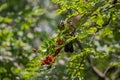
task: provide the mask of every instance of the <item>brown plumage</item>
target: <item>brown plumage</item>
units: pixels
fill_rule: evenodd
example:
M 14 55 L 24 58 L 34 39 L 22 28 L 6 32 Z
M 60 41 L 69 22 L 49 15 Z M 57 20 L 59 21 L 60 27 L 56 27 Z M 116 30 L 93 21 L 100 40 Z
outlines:
M 69 19 L 64 21 L 65 20 L 61 20 L 58 25 L 58 28 L 62 33 L 63 34 L 66 36 L 67 39 L 67 36 L 74 36 L 74 33 L 77 26 L 79 19 L 80 21 L 81 16 L 79 15 L 75 16 L 74 16 L 70 18 Z M 69 42 L 69 43 L 65 45 L 64 50 L 66 52 L 73 52 L 74 51 L 73 46 L 73 42 Z

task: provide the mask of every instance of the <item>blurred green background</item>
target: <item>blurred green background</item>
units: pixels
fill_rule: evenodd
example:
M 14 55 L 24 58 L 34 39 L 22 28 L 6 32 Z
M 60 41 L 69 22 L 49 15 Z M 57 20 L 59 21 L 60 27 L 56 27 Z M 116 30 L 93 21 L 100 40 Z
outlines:
M 49 1 L 49 0 L 9 0 L 0 0 L 0 80 L 21 80 L 22 78 L 23 77 L 19 76 L 19 71 L 25 68 L 27 63 L 31 60 L 36 56 L 39 54 L 37 54 L 32 52 L 32 48 L 37 48 L 42 44 L 44 40 L 55 36 L 56 34 L 56 25 L 53 25 L 56 23 L 55 16 L 55 9 Z

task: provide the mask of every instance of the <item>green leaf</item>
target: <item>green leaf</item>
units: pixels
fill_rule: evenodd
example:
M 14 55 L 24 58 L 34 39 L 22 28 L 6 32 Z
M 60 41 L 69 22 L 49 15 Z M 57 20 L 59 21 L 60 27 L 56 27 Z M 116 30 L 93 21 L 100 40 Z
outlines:
M 4 20 L 4 22 L 8 23 L 12 22 L 12 19 L 8 17 L 5 17 Z
M 92 34 L 96 32 L 97 30 L 97 28 L 93 27 L 87 30 L 88 35 L 89 34 Z
M 3 19 L 0 15 L 0 22 L 4 21 L 3 20 Z
M 96 11 L 97 9 L 105 4 L 104 1 L 99 1 L 101 2 L 96 3 L 94 7 L 93 6 L 93 11 Z
M 104 22 L 103 19 L 102 15 L 99 14 L 97 18 L 96 24 L 99 24 L 97 25 L 102 26 Z
M 0 6 L 0 12 L 7 8 L 7 3 L 3 4 Z

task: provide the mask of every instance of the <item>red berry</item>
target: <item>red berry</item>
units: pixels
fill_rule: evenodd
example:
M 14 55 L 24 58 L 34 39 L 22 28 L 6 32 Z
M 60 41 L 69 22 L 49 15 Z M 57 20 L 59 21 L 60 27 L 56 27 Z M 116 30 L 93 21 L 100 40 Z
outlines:
M 46 64 L 49 64 L 50 61 L 47 59 L 45 60 L 44 60 Z
M 46 59 L 51 60 L 54 58 L 52 55 L 50 55 L 46 57 Z
M 51 64 L 54 63 L 54 59 L 53 55 L 49 55 L 44 59 L 46 60 L 43 60 L 41 65 Z

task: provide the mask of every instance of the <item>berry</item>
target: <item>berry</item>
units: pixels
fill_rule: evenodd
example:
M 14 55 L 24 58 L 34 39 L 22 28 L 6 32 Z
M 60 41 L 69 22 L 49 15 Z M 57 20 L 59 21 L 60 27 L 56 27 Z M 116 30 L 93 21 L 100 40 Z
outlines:
M 44 65 L 49 64 L 47 65 L 54 63 L 54 57 L 51 55 L 49 55 L 43 60 L 41 65 Z
M 51 61 L 54 57 L 51 55 L 50 55 L 46 57 L 46 59 Z
M 58 38 L 56 42 L 58 45 L 62 45 L 64 42 L 64 40 L 59 38 Z

